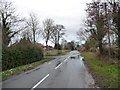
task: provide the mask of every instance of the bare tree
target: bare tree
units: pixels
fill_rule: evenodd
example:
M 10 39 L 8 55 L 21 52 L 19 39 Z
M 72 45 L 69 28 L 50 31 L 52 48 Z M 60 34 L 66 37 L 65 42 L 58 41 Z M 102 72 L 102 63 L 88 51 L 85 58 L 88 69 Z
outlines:
M 32 32 L 29 28 L 28 25 L 24 24 L 26 25 L 26 29 L 23 30 L 20 35 L 23 36 L 21 37 L 27 39 L 25 40 L 30 40 L 32 43 L 33 39 L 32 36 Z
M 98 1 L 95 1 L 92 3 L 87 4 L 87 10 L 86 10 L 88 14 L 88 16 L 87 23 L 89 28 L 88 32 L 92 33 L 91 34 L 91 37 L 95 39 L 97 41 L 100 53 L 102 54 L 103 52 L 103 39 L 107 32 L 105 28 L 105 21 L 106 17 L 105 19 L 105 13 L 103 13 L 103 5 L 101 4 L 104 4 Z
M 52 35 L 53 23 L 54 21 L 53 20 L 49 18 L 50 19 L 45 19 L 47 20 L 43 21 L 43 33 L 42 33 L 44 40 L 45 38 L 46 48 L 48 46 L 48 44 L 47 46 L 48 42 L 50 39 L 51 33 Z
M 29 18 L 26 22 L 27 22 L 27 29 L 28 31 L 26 31 L 26 35 L 29 37 L 30 37 L 29 33 L 32 32 L 33 40 L 34 43 L 36 43 L 36 34 L 39 34 L 40 30 L 39 23 L 39 21 L 37 17 L 34 13 L 30 13 Z M 29 31 L 29 30 L 30 30 L 31 31 Z
M 52 27 L 52 33 L 51 34 L 50 41 L 55 44 L 56 42 L 57 44 L 57 31 L 58 33 L 57 28 L 55 25 Z
M 81 42 L 81 40 L 87 41 L 89 39 L 90 33 L 85 31 L 86 30 L 79 29 L 81 30 L 77 31 L 77 33 L 76 33 L 78 37 L 78 38 Z
M 65 49 L 66 43 L 67 45 L 67 41 L 64 37 L 61 42 L 62 49 Z
M 110 5 L 112 14 L 113 24 L 115 28 L 113 30 L 115 33 L 117 37 L 117 44 L 119 49 L 118 52 L 118 58 L 120 58 L 120 1 L 118 0 L 107 0 Z
M 66 33 L 64 32 L 65 30 L 64 31 L 65 27 L 64 26 L 59 24 L 60 25 L 56 24 L 58 25 L 54 25 L 52 30 L 51 37 L 50 38 L 52 42 L 56 45 L 60 44 L 59 43 L 60 38 L 62 38 L 62 36 Z
M 15 9 L 12 4 L 12 2 L 9 2 L 2 0 L 0 2 L 0 21 L 1 19 L 0 23 L 2 31 L 2 36 L 3 44 L 2 42 L 3 46 L 7 47 L 8 46 L 10 42 L 12 37 L 13 37 L 22 30 L 23 30 L 23 27 L 18 28 L 18 26 L 16 29 L 16 26 L 21 22 L 25 20 L 19 18 L 19 16 L 15 14 Z
M 58 38 L 57 42 L 59 45 L 59 41 L 61 37 L 66 33 L 64 33 L 65 27 L 62 25 L 58 24 L 56 25 L 57 29 L 57 40 Z

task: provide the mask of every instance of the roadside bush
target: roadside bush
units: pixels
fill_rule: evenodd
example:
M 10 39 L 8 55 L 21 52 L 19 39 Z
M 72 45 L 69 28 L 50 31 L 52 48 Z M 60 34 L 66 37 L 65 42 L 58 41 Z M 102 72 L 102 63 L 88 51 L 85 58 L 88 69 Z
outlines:
M 56 43 L 54 47 L 54 49 L 62 50 L 60 49 L 62 48 L 61 45 Z
M 111 51 L 111 56 L 110 57 L 114 58 L 118 57 L 118 49 L 116 48 L 111 48 L 111 49 L 110 53 Z M 108 55 L 109 53 L 109 49 L 108 48 L 104 48 L 103 56 L 104 55 Z
M 37 47 L 37 46 L 33 44 L 28 40 L 22 39 L 20 42 L 12 46 L 7 48 L 3 48 L 2 53 L 2 70 L 5 70 L 13 68 L 19 66 L 31 63 L 42 59 L 43 57 L 43 53 L 42 49 Z

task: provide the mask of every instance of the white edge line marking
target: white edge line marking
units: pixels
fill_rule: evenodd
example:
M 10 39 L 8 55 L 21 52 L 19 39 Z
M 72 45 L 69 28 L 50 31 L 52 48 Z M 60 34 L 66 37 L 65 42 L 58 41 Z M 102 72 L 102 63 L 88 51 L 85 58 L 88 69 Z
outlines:
M 33 86 L 31 90 L 35 89 L 38 85 L 42 83 L 48 76 L 49 78 L 49 74 L 46 75 L 46 76 L 35 85 Z
M 55 66 L 55 69 L 59 68 L 62 64 L 61 62 L 56 68 Z

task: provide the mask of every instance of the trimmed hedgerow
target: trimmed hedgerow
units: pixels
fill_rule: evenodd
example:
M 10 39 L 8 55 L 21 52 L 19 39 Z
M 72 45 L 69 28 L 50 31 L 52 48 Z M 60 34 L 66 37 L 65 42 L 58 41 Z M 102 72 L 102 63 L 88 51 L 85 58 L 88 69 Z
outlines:
M 32 43 L 28 40 L 22 39 L 20 42 L 12 46 L 7 48 L 3 48 L 2 53 L 2 70 L 5 70 L 13 68 L 19 66 L 24 65 L 35 62 L 36 61 L 38 61 L 42 59 L 43 57 L 43 53 L 42 49 L 37 47 L 36 45 Z

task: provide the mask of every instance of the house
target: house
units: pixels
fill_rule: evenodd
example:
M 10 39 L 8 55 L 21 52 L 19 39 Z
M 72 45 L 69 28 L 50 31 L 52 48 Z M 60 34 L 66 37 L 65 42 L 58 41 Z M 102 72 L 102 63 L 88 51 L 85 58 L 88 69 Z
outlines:
M 36 46 L 40 48 L 45 49 L 45 46 L 44 45 L 40 43 L 36 43 Z

